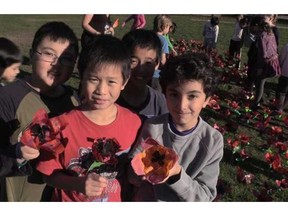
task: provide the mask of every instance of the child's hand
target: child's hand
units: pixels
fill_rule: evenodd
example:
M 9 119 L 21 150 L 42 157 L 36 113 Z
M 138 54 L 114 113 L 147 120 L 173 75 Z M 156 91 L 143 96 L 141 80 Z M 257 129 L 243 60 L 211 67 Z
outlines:
M 173 56 L 177 56 L 178 54 L 176 50 L 174 49 L 172 50 Z
M 146 180 L 146 177 L 143 175 L 140 176 L 136 174 L 135 173 L 132 168 L 133 167 L 129 166 L 128 171 L 128 181 L 132 184 L 137 187 L 140 187 L 144 180 Z
M 89 173 L 85 182 L 85 195 L 90 196 L 99 196 L 103 193 L 105 192 L 105 188 L 106 188 L 108 184 L 108 180 L 104 177 L 103 177 L 98 174 L 91 172 L 93 173 Z
M 22 156 L 23 159 L 29 161 L 27 160 L 31 160 L 37 158 L 40 154 L 39 150 L 28 146 L 21 143 L 20 144 L 20 149 Z
M 169 172 L 168 176 L 162 181 L 157 183 L 157 184 L 161 184 L 167 182 L 165 183 L 171 184 L 179 180 L 180 175 L 182 167 L 180 165 L 178 161 L 177 161 L 170 171 Z

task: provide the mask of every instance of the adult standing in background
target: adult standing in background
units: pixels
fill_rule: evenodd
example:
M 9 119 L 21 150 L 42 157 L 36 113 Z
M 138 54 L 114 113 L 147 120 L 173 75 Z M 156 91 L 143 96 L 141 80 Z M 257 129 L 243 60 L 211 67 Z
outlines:
M 96 36 L 102 34 L 109 34 L 114 35 L 114 28 L 112 27 L 112 23 L 109 14 L 97 14 L 99 15 L 91 14 L 87 14 L 83 16 L 82 24 L 83 32 L 81 38 L 81 44 L 82 48 L 86 45 Z
M 133 23 L 131 27 L 131 31 L 133 30 L 140 29 L 144 28 L 146 24 L 146 19 L 144 14 L 133 14 L 126 18 L 126 20 L 122 23 L 122 27 L 126 27 L 124 26 L 131 20 L 133 20 Z

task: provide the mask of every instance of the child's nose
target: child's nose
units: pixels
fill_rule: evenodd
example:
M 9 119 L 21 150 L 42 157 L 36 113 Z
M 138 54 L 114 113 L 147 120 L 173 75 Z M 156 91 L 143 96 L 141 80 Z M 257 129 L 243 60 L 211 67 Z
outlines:
M 100 82 L 97 86 L 96 89 L 96 93 L 101 94 L 105 94 L 105 93 L 107 90 L 107 86 L 104 82 Z

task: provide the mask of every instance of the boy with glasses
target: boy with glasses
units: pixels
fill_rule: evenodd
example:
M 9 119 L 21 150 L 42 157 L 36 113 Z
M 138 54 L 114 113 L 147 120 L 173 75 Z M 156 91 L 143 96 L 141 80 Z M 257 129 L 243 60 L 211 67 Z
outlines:
M 34 115 L 40 109 L 44 109 L 48 112 L 49 117 L 53 117 L 69 110 L 78 105 L 77 94 L 72 89 L 62 85 L 71 77 L 78 54 L 78 41 L 76 36 L 72 29 L 63 22 L 49 22 L 40 27 L 35 34 L 30 53 L 30 58 L 32 66 L 32 75 L 17 81 L 0 89 L 0 119 L 2 123 L 0 128 L 1 146 L 1 153 L 7 157 L 13 162 L 14 166 L 10 167 L 6 172 L 8 177 L 1 179 L 1 201 L 40 201 L 41 195 L 45 185 L 42 180 L 42 175 L 34 169 L 35 165 L 38 160 L 39 151 L 25 146 L 19 142 L 22 133 L 32 121 Z M 23 166 L 27 166 L 27 160 L 31 160 L 28 163 L 33 169 L 31 176 L 17 176 L 20 170 Z M 26 152 L 31 153 L 27 158 Z

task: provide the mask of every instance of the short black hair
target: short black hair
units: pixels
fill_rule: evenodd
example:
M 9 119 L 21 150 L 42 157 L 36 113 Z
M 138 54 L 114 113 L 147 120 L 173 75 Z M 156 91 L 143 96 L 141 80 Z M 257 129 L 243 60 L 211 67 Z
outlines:
M 32 50 L 36 50 L 38 46 L 44 38 L 48 36 L 53 41 L 63 40 L 64 41 L 68 40 L 71 48 L 72 47 L 73 47 L 77 57 L 79 50 L 78 39 L 76 35 L 72 29 L 66 24 L 63 22 L 53 21 L 47 23 L 43 25 L 36 31 L 32 44 Z
M 206 95 L 206 98 L 212 95 L 214 91 L 217 84 L 218 79 L 213 72 L 211 67 L 209 63 L 209 58 L 207 54 L 203 53 L 187 53 L 169 58 L 164 67 L 160 73 L 159 79 L 162 89 L 163 93 L 166 94 L 167 86 L 173 83 L 180 83 L 184 81 L 190 80 L 194 80 L 199 81 L 202 83 L 204 91 Z
M 214 26 L 219 25 L 219 18 L 214 16 L 210 19 L 210 22 L 213 27 Z
M 123 37 L 122 40 L 130 53 L 131 57 L 132 56 L 134 52 L 136 47 L 151 49 L 156 51 L 157 57 L 157 62 L 159 62 L 161 58 L 162 51 L 162 47 L 161 42 L 159 38 L 156 33 L 150 30 L 138 29 L 126 33 Z
M 0 77 L 1 77 L 5 69 L 15 63 L 22 63 L 23 58 L 21 52 L 19 48 L 15 43 L 8 39 L 3 37 L 1 37 L 0 40 Z
M 122 66 L 122 74 L 124 82 L 130 77 L 130 71 L 131 57 L 128 51 L 123 42 L 119 39 L 113 36 L 109 35 L 98 35 L 86 46 L 81 50 L 79 57 L 78 64 L 78 68 L 81 81 L 83 78 L 85 73 L 86 73 L 92 68 L 100 66 L 107 63 L 117 64 Z

